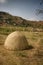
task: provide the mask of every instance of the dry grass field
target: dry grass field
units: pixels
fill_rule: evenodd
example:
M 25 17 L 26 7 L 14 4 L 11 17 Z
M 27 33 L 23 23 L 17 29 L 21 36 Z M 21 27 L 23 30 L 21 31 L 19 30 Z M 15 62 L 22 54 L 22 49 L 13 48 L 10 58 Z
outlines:
M 30 47 L 29 49 L 23 50 L 22 51 L 11 51 L 4 48 L 4 43 L 6 38 L 10 32 L 11 33 L 12 31 L 14 31 L 14 28 L 9 28 L 9 30 L 7 28 L 0 27 L 0 65 L 43 65 L 43 32 L 19 31 L 22 32 L 26 37 L 29 45 Z M 10 31 L 9 31 L 10 30 Z M 31 47 L 32 46 L 32 47 Z

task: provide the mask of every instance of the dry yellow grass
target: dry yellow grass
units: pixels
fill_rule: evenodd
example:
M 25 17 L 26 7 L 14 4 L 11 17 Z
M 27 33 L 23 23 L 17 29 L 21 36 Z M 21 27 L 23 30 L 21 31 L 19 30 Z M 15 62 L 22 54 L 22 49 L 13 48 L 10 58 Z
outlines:
M 0 43 L 3 43 L 1 44 L 0 45 L 0 65 L 43 65 L 43 41 L 40 39 L 43 39 L 43 32 L 22 32 L 26 37 L 29 43 L 29 45 L 32 45 L 34 47 L 32 48 L 27 50 L 19 51 L 9 51 L 5 49 L 3 45 L 5 40 L 7 36 L 8 35 L 0 35 L 1 36 L 0 39 Z M 40 46 L 41 43 L 42 46 Z

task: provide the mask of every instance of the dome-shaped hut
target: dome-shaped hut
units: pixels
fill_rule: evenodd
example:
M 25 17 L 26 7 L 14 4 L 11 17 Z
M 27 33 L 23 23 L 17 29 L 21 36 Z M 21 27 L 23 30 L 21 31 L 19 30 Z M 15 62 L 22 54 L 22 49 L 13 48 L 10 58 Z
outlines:
M 7 39 L 5 40 L 5 44 L 4 45 L 6 49 L 13 50 L 23 50 L 28 48 L 28 43 L 25 36 L 19 31 L 16 31 L 8 35 Z

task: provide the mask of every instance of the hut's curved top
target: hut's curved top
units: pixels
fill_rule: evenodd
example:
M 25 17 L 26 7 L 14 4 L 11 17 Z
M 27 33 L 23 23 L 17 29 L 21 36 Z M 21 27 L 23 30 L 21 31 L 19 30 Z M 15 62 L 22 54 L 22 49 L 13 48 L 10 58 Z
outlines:
M 8 36 L 5 41 L 5 44 L 4 45 L 6 49 L 13 50 L 23 50 L 27 48 L 28 48 L 28 43 L 26 38 L 20 31 L 16 31 L 12 33 L 8 35 Z

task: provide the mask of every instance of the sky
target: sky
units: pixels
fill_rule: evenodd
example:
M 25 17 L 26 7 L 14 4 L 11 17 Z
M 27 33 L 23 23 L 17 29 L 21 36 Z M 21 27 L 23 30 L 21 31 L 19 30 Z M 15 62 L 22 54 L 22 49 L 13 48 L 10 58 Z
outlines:
M 43 20 L 43 13 L 38 14 L 38 9 L 42 10 L 43 12 L 43 0 L 0 0 L 0 11 L 2 11 L 7 12 L 14 16 L 18 16 L 28 20 Z

